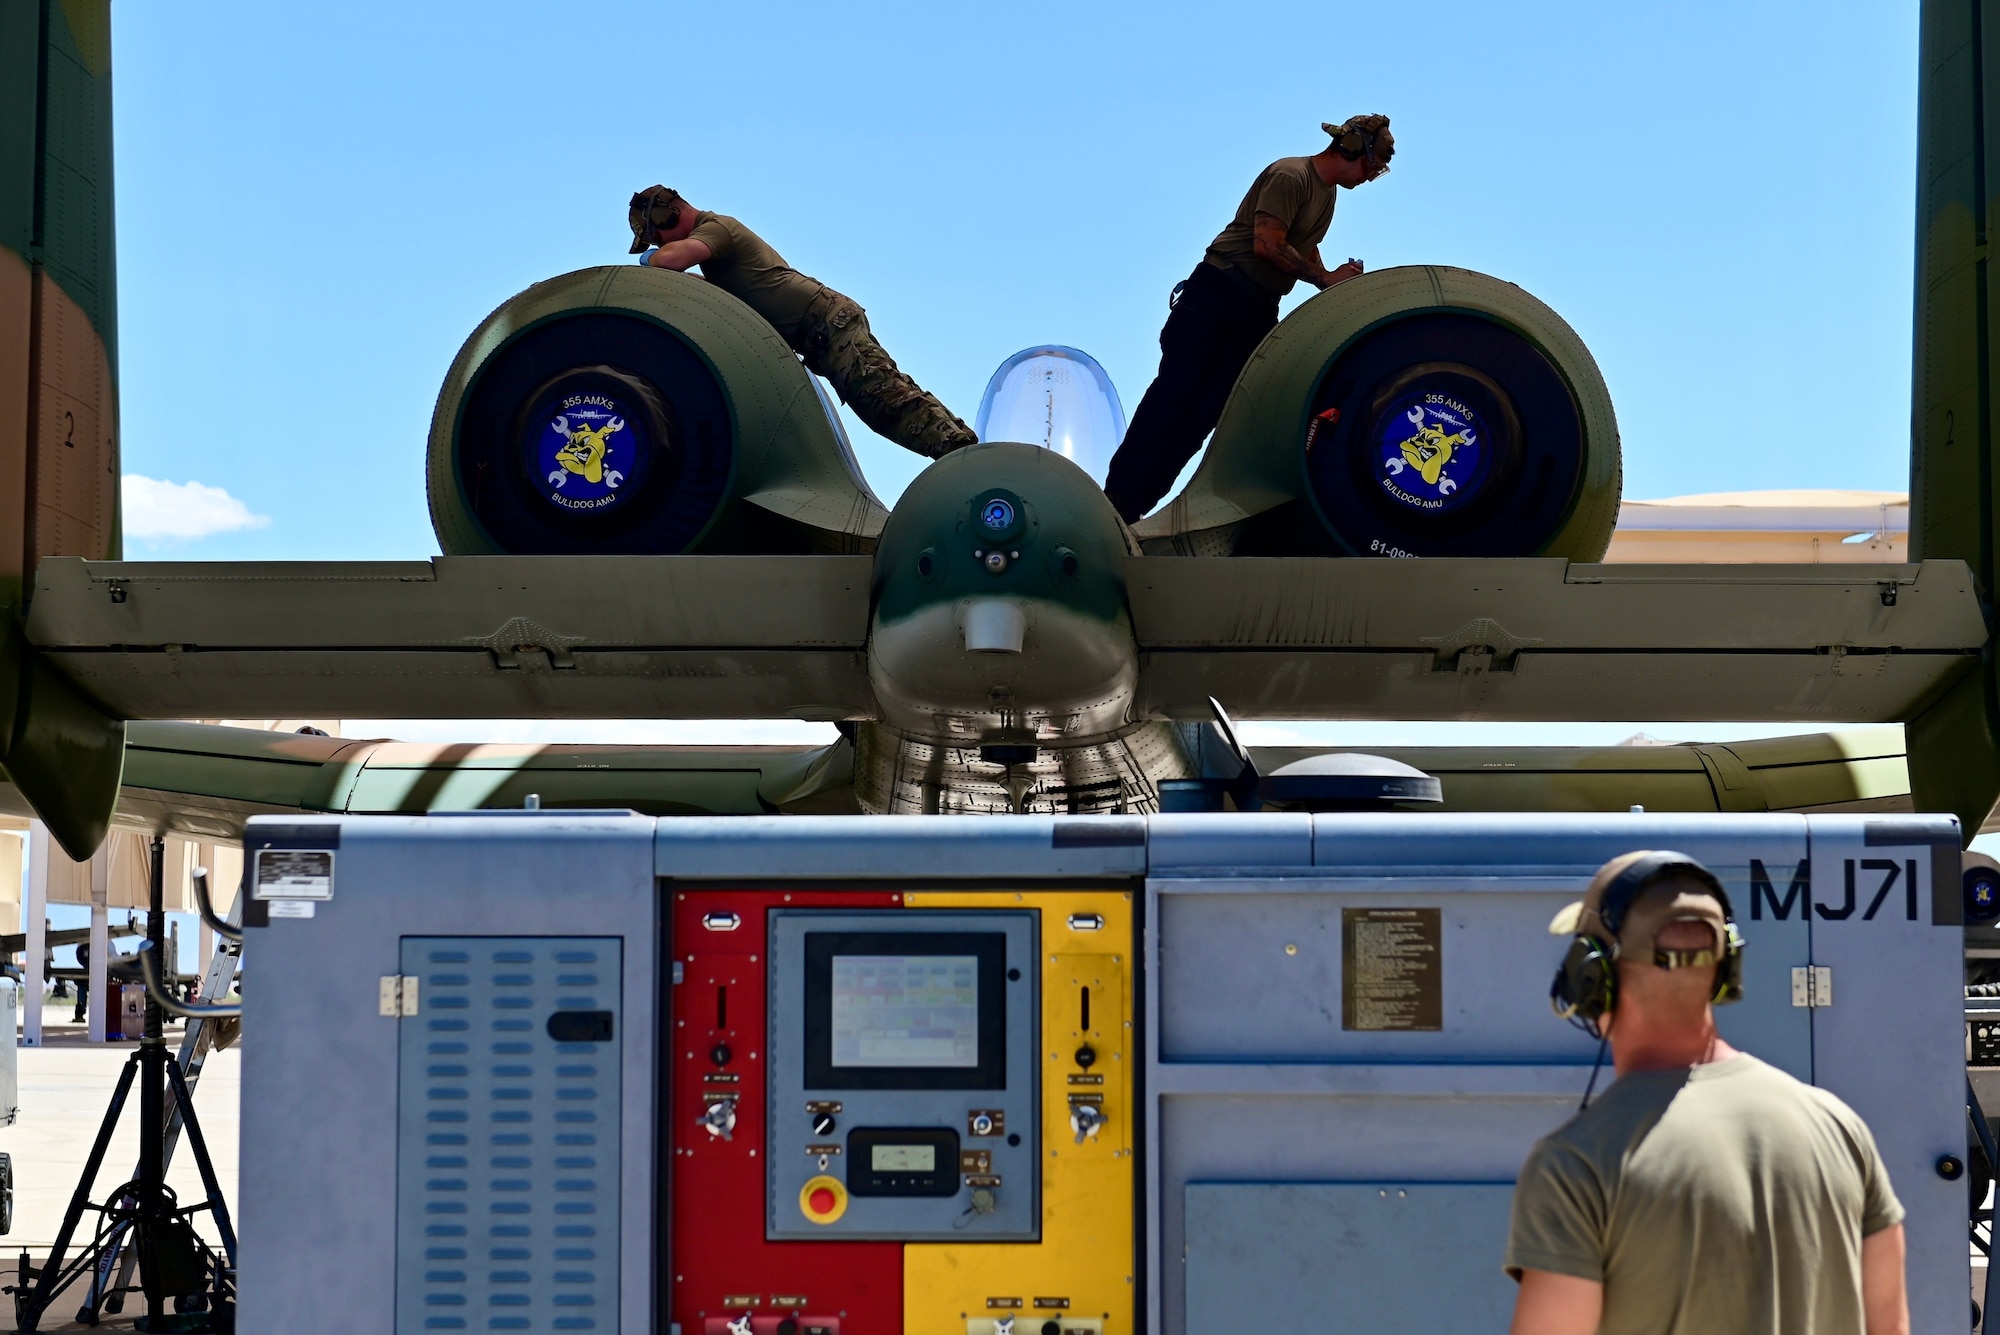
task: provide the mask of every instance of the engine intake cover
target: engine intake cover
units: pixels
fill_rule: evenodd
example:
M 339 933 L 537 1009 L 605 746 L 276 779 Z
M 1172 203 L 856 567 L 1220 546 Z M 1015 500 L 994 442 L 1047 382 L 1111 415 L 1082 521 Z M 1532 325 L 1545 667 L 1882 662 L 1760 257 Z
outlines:
M 434 529 L 445 554 L 643 554 L 865 551 L 880 528 L 884 512 L 867 488 L 829 405 L 781 336 L 749 306 L 691 276 L 633 265 L 579 271 L 537 284 L 502 304 L 466 341 L 446 378 L 432 422 L 427 473 Z
M 1327 290 L 1299 307 L 1264 340 L 1239 378 L 1200 468 L 1182 495 L 1134 529 L 1148 551 L 1203 555 L 1558 556 L 1585 562 L 1602 557 L 1616 521 L 1622 468 L 1612 403 L 1594 361 L 1574 331 L 1552 310 L 1514 285 L 1473 271 L 1425 266 L 1378 271 Z

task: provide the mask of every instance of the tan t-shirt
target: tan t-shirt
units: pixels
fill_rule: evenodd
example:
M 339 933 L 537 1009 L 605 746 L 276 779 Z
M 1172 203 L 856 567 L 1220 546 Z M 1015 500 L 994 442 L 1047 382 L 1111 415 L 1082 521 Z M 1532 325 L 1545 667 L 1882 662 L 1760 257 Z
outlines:
M 1839 1099 L 1743 1053 L 1723 1061 L 1682 1070 L 1637 1072 L 1621 1077 L 1582 1113 L 1534 1146 L 1515 1190 L 1505 1265 L 1512 1275 L 1528 1267 L 1598 1281 L 1605 1285 L 1600 1335 L 1795 1335 L 1863 1335 L 1860 1240 L 1902 1220 L 1903 1213 L 1866 1124 Z
M 1212 242 L 1204 258 L 1213 266 L 1240 269 L 1260 285 L 1281 297 L 1290 291 L 1297 281 L 1254 254 L 1254 217 L 1259 212 L 1267 213 L 1287 223 L 1287 241 L 1298 250 L 1316 246 L 1325 236 L 1334 212 L 1338 190 L 1322 182 L 1309 157 L 1293 157 L 1276 161 L 1261 172 L 1240 205 L 1235 217 Z
M 704 212 L 688 238 L 701 241 L 709 246 L 712 255 L 699 265 L 704 279 L 748 304 L 774 326 L 789 343 L 795 341 L 796 330 L 810 303 L 824 288 L 820 282 L 794 270 L 766 241 L 733 217 Z

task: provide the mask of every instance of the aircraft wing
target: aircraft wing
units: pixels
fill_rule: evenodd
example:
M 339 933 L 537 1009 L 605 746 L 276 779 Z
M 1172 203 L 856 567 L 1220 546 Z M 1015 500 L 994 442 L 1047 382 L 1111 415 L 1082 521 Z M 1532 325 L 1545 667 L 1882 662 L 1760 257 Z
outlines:
M 48 949 L 87 943 L 91 935 L 91 928 L 48 929 L 45 934 L 45 942 Z M 26 950 L 27 936 L 25 932 L 0 933 L 0 958 L 9 958 Z M 108 935 L 111 940 L 144 935 L 144 928 L 129 918 L 123 925 L 113 923 L 108 926 Z
M 1353 747 L 1251 746 L 1250 753 L 1261 774 L 1323 754 L 1357 750 L 1409 764 L 1441 781 L 1442 811 L 1603 812 L 1641 805 L 1648 811 L 1784 811 L 1905 813 L 1915 811 L 1902 728 L 1892 725 L 1870 725 L 1824 732 L 1721 743 L 1675 743 L 1644 740 L 1609 746 L 1381 746 Z
M 114 823 L 233 843 L 251 815 L 308 812 L 404 814 L 523 806 L 530 793 L 546 807 L 630 808 L 651 815 L 850 814 L 857 811 L 852 786 L 854 749 L 844 738 L 825 745 L 759 746 L 414 743 L 316 736 L 168 721 L 138 721 L 127 725 L 123 776 Z M 34 812 L 15 786 L 0 781 L 0 812 L 30 817 Z
M 1211 694 L 1238 718 L 1785 721 L 1887 722 L 1911 718 L 1977 662 L 1988 635 L 1970 570 L 1958 560 L 1895 565 L 1583 565 L 1556 559 L 1355 560 L 1144 556 L 1127 561 L 1128 594 L 1141 656 L 1141 707 L 1158 716 L 1205 719 Z
M 39 566 L 27 634 L 39 651 L 112 712 L 128 719 L 295 716 L 471 718 L 626 717 L 839 719 L 873 712 L 864 651 L 868 631 L 871 560 L 852 556 L 722 557 L 489 556 L 374 563 L 125 563 L 52 557 Z
M 627 807 L 654 815 L 854 814 L 854 749 L 844 738 L 825 746 L 498 745 L 428 744 L 333 738 L 154 720 L 130 724 L 116 823 L 226 842 L 238 840 L 248 815 L 311 812 L 398 814 L 520 806 L 531 792 L 547 807 Z M 1591 747 L 1366 747 L 1367 751 L 1409 763 L 1443 781 L 1443 811 L 1613 811 L 1638 803 L 1653 811 L 1912 811 L 1914 807 L 1901 727 L 1875 727 L 1720 744 L 1647 744 Z M 1261 772 L 1337 749 L 1326 747 L 1252 747 Z M 31 814 L 14 787 L 0 782 L 0 810 Z M 87 939 L 87 927 L 50 932 L 51 947 Z M 26 937 L 0 934 L 0 951 L 20 952 Z

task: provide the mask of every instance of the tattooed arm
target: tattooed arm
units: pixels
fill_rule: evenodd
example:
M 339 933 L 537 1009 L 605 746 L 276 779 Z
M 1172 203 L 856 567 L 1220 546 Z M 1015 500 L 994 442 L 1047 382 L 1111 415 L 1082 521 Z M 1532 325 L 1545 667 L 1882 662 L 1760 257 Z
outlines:
M 1360 265 L 1351 262 L 1330 273 L 1321 263 L 1316 245 L 1302 251 L 1287 241 L 1287 225 L 1276 216 L 1259 211 L 1254 218 L 1254 248 L 1257 255 L 1284 273 L 1304 280 L 1323 289 L 1361 273 Z
M 1336 284 L 1360 275 L 1364 270 L 1362 263 L 1358 260 L 1351 259 L 1341 266 L 1327 271 L 1331 277 L 1332 283 Z M 1315 266 L 1324 266 L 1316 243 L 1315 244 L 1301 249 L 1301 253 Z

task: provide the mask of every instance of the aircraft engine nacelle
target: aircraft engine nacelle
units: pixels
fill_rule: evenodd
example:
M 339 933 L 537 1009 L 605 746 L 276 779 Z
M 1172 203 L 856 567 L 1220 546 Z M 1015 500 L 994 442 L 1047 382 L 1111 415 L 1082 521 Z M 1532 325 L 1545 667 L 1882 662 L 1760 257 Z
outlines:
M 773 327 L 737 299 L 687 274 L 622 264 L 583 270 L 538 283 L 504 303 L 467 339 L 444 381 L 430 432 L 427 483 L 434 528 L 444 554 L 771 554 L 869 551 L 886 515 L 864 481 L 829 401 Z
M 1378 271 L 1329 289 L 1297 308 L 1263 341 L 1234 388 L 1201 467 L 1182 495 L 1135 529 L 1148 551 L 1211 555 L 1557 556 L 1588 562 L 1602 557 L 1617 519 L 1621 475 L 1620 445 L 1610 396 L 1590 352 L 1561 316 L 1515 285 L 1469 270 L 1423 265 Z

